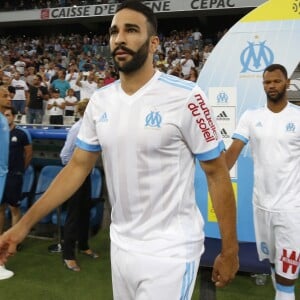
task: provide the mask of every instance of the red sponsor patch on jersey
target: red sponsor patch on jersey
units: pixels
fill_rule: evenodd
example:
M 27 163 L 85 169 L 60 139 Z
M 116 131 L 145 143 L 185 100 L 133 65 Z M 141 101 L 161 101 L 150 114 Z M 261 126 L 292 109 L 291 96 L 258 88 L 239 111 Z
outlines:
M 194 96 L 197 102 L 197 105 L 193 102 L 188 103 L 188 107 L 191 112 L 193 117 L 194 117 L 197 124 L 202 133 L 205 140 L 207 142 L 213 141 L 218 139 L 217 131 L 216 126 L 213 120 L 212 119 L 210 110 L 207 105 L 201 94 L 196 94 Z

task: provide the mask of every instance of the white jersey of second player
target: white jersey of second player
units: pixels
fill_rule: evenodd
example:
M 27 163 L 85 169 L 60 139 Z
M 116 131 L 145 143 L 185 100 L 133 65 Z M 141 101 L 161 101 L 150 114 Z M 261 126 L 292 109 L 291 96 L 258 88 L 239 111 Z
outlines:
M 245 144 L 250 140 L 251 149 L 255 166 L 254 177 L 253 203 L 261 208 L 272 211 L 286 211 L 300 208 L 300 111 L 300 107 L 290 103 L 279 113 L 272 113 L 266 106 L 255 110 L 247 110 L 241 117 L 238 125 L 232 138 L 241 139 Z
M 204 94 L 196 84 L 157 71 L 151 80 L 135 93 L 130 96 L 123 91 L 119 80 L 96 91 L 91 98 L 85 113 L 76 146 L 89 151 L 101 150 L 109 195 L 112 207 L 111 239 L 118 247 L 136 252 L 160 256 L 166 256 L 192 259 L 200 256 L 203 250 L 203 220 L 195 201 L 194 180 L 196 158 L 206 161 L 218 157 L 224 148 L 224 144 Z

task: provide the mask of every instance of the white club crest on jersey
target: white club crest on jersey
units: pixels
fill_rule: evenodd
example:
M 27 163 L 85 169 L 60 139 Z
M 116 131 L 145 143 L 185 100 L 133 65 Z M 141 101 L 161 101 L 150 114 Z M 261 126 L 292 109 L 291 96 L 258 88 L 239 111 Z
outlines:
M 145 121 L 145 127 L 156 128 L 160 128 L 162 120 L 162 116 L 161 116 L 160 112 L 156 111 L 152 111 L 146 116 Z
M 108 117 L 106 112 L 105 112 L 100 116 L 99 121 L 100 122 L 108 122 Z
M 286 125 L 286 131 L 289 132 L 295 132 L 296 127 L 294 123 L 290 122 Z

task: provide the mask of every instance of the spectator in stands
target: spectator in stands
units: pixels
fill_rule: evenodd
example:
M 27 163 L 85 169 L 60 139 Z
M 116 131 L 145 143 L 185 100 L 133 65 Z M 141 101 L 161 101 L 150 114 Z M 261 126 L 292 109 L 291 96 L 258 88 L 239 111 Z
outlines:
M 177 77 L 182 78 L 184 77 L 182 72 L 182 68 L 181 64 L 178 63 L 177 65 L 173 66 L 169 69 L 169 74 Z
M 71 87 L 67 92 L 67 96 L 65 98 L 65 116 L 74 116 L 75 108 L 76 104 L 78 103 L 78 99 L 75 97 L 75 93 L 73 89 Z
M 78 272 L 80 268 L 77 263 L 75 254 L 76 242 L 78 242 L 77 246 L 80 253 L 84 254 L 94 259 L 100 256 L 91 250 L 88 244 L 91 200 L 91 183 L 90 176 L 88 176 L 80 187 L 67 202 L 67 215 L 63 231 L 64 240 L 63 253 L 63 260 L 66 267 L 70 270 Z M 60 155 L 63 165 L 66 165 L 69 161 L 75 149 L 76 138 L 81 125 L 84 112 L 88 103 L 88 99 L 82 99 L 77 106 L 77 112 L 80 118 L 71 128 L 68 133 L 65 143 Z
M 157 61 L 156 62 L 156 67 L 160 69 L 161 71 L 166 72 L 168 67 L 168 64 L 166 59 L 164 53 L 158 53 L 158 57 L 159 57 Z
M 57 79 L 57 73 L 59 69 L 57 66 L 56 68 L 54 62 L 50 60 L 48 64 L 46 62 L 45 68 L 46 66 L 46 70 L 45 74 L 47 81 L 49 81 L 50 84 L 54 79 Z
M 113 64 L 111 64 L 107 66 L 107 68 L 109 71 L 112 77 L 116 80 L 120 79 L 119 78 L 119 74 L 118 71 Z
M 194 48 L 196 48 L 196 47 L 200 49 L 201 50 L 203 46 L 203 41 L 202 37 L 203 37 L 202 33 L 200 32 L 198 27 L 196 27 L 194 31 L 192 33 L 194 44 Z
M 198 47 L 197 46 L 193 49 L 192 53 L 192 57 L 191 57 L 194 62 L 196 68 L 199 69 L 202 67 L 202 59 L 201 52 L 200 52 Z
M 104 72 L 107 66 L 107 60 L 105 59 L 106 58 L 100 55 L 98 55 L 97 64 L 98 69 L 100 72 Z
M 0 69 L 0 87 L 1 85 L 8 86 L 9 82 L 11 81 L 9 76 L 5 73 L 5 71 L 9 66 L 10 65 L 5 65 L 4 67 Z
M 60 97 L 60 93 L 59 89 L 53 89 L 51 94 L 51 98 L 48 101 L 47 107 L 49 118 L 49 123 L 52 124 L 58 124 L 63 125 L 63 119 L 65 106 L 65 102 L 64 98 Z
M 65 98 L 66 97 L 66 93 L 71 87 L 69 81 L 66 80 L 66 71 L 63 69 L 62 69 L 58 71 L 58 78 L 53 81 L 51 85 L 51 88 L 54 89 L 58 89 L 60 92 L 60 96 L 61 98 Z
M 100 88 L 104 86 L 105 85 L 104 80 L 104 78 L 98 77 L 97 82 L 97 88 Z
M 104 84 L 107 85 L 115 81 L 115 79 L 116 78 L 112 77 L 112 75 L 109 69 L 105 70 Z
M 205 63 L 209 57 L 213 49 L 213 44 L 209 43 L 210 44 L 206 44 L 203 49 L 202 54 L 202 63 L 205 64 Z
M 193 40 L 191 35 L 189 35 L 189 30 L 186 34 L 186 36 L 184 36 L 181 42 L 181 51 L 183 51 L 183 52 L 187 50 L 187 51 L 191 51 L 193 47 Z
M 189 77 L 188 75 L 187 80 L 191 81 L 196 82 L 198 78 L 198 72 L 196 68 L 195 67 L 191 67 Z
M 25 114 L 25 111 L 26 101 L 28 97 L 28 86 L 24 80 L 20 78 L 20 73 L 16 71 L 14 75 L 11 79 L 10 85 L 15 88 L 15 94 L 13 99 L 12 102 L 13 107 L 15 108 L 17 112 L 21 114 Z
M 89 99 L 97 88 L 97 84 L 95 81 L 95 76 L 94 72 L 90 71 L 86 72 L 80 72 L 77 80 L 76 83 L 80 88 L 80 99 Z
M 80 100 L 80 89 L 78 85 L 76 84 L 77 78 L 78 80 L 79 73 L 77 65 L 75 62 L 70 62 L 66 76 L 65 80 L 66 79 L 70 84 L 70 87 L 74 90 L 74 94 L 77 99 Z
M 43 120 L 44 110 L 44 101 L 48 101 L 49 97 L 49 93 L 47 87 L 42 85 L 42 80 L 43 80 L 41 75 L 37 74 L 33 79 L 33 84 L 29 86 L 29 96 L 26 105 L 26 120 L 27 124 L 41 124 Z
M 37 74 L 41 75 L 43 79 L 44 77 L 45 79 L 46 74 L 46 70 L 45 65 L 39 65 Z
M 29 66 L 27 69 L 27 71 L 25 75 L 25 80 L 28 86 L 29 85 L 33 85 L 34 78 L 36 77 L 36 70 L 34 66 Z
M 7 76 L 10 80 L 10 81 L 14 78 L 16 71 L 16 69 L 14 65 L 9 65 L 11 64 L 7 65 L 6 66 L 3 70 L 5 76 Z
M 190 71 L 192 67 L 196 67 L 195 66 L 194 62 L 191 57 L 191 52 L 190 50 L 186 50 L 183 52 L 182 59 L 180 61 L 181 67 L 182 65 L 182 70 L 183 78 L 186 79 L 189 77 Z
M 15 66 L 17 71 L 19 72 L 21 77 L 23 77 L 25 73 L 26 63 L 23 58 L 23 55 L 21 55 L 18 60 L 14 63 L 14 67 Z
M 93 65 L 91 55 L 87 53 L 83 52 L 82 52 L 80 56 L 79 65 L 79 71 L 82 72 L 88 72 L 93 71 Z M 83 47 L 84 50 L 84 46 L 87 44 L 84 44 Z

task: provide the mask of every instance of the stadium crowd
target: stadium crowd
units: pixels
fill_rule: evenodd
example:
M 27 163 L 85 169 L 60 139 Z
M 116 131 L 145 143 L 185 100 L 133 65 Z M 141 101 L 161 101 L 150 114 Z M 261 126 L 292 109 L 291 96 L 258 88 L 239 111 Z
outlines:
M 75 34 L 64 34 L 59 33 L 51 36 L 38 36 L 33 38 L 24 36 L 16 37 L 0 37 L 0 85 L 5 85 L 16 91 L 13 102 L 19 114 L 27 114 L 27 123 L 35 123 L 48 122 L 51 112 L 65 115 L 70 113 L 76 105 L 67 100 L 70 92 L 78 101 L 89 96 L 93 90 L 118 79 L 118 73 L 113 64 L 108 47 L 109 35 Z M 196 81 L 200 70 L 210 54 L 216 42 L 225 32 L 218 33 L 216 40 L 204 37 L 198 28 L 177 31 L 173 30 L 167 35 L 160 34 L 161 43 L 157 52 L 154 57 L 155 67 L 164 72 L 190 80 Z M 33 104 L 33 98 L 42 99 L 43 105 L 43 114 L 46 118 L 28 116 L 29 109 L 41 108 Z M 49 107 L 55 91 L 62 100 L 53 102 L 65 102 L 59 107 Z

